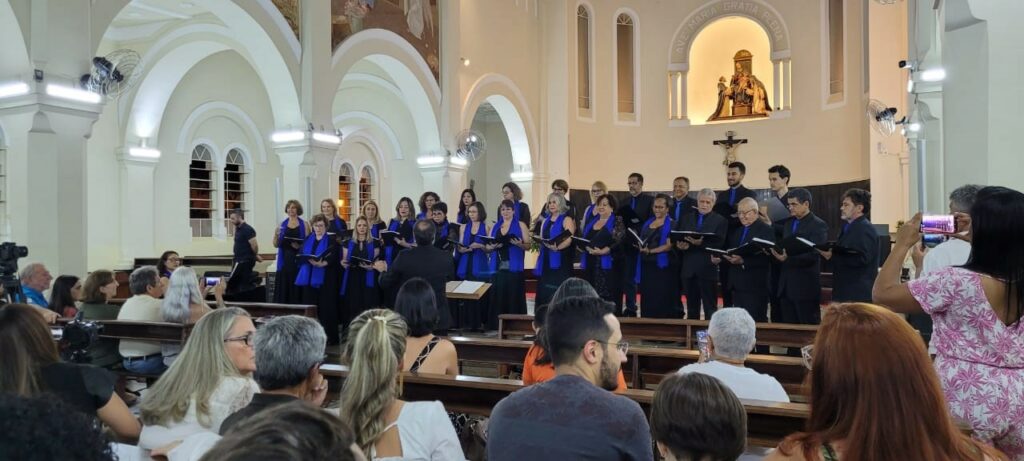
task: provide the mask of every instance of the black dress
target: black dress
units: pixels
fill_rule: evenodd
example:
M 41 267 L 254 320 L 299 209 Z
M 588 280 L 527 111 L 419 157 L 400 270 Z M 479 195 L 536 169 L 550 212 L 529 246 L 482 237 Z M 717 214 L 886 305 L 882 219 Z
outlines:
M 490 299 L 490 308 L 486 320 L 486 329 L 491 330 L 497 330 L 499 317 L 502 314 L 527 314 L 525 279 L 523 271 L 514 272 L 510 270 L 512 256 L 509 245 L 505 245 L 496 250 L 492 257 L 498 258 L 496 265 L 497 270 L 493 278 L 493 283 L 489 291 Z M 518 267 L 523 267 L 523 257 L 520 252 Z M 506 236 L 499 229 L 497 236 L 502 237 Z
M 572 252 L 573 245 L 570 245 L 565 248 L 557 252 L 561 254 L 560 263 L 560 267 L 556 269 L 552 269 L 549 264 L 549 259 L 546 255 L 538 260 L 537 264 L 540 264 L 542 268 L 542 273 L 538 281 L 535 303 L 537 306 L 549 303 L 556 290 L 560 287 L 563 282 L 571 276 L 573 267 Z M 546 221 L 542 221 L 541 226 L 542 228 L 541 237 L 547 239 L 555 236 L 551 232 L 552 225 L 544 226 Z
M 300 238 L 300 227 L 287 227 L 283 236 L 279 235 L 279 247 L 281 251 L 282 264 L 275 276 L 274 296 L 273 297 L 275 303 L 290 304 L 298 304 L 302 302 L 303 298 L 303 290 L 295 285 L 295 281 L 298 270 L 298 263 L 295 257 L 299 254 L 299 250 L 294 249 L 289 241 L 285 241 L 282 237 Z M 300 221 L 300 226 L 305 224 Z
M 669 262 L 668 267 L 659 268 L 657 264 L 657 254 L 641 255 L 641 271 L 639 289 L 641 296 L 641 318 L 680 318 L 681 311 L 678 306 L 680 301 L 678 286 L 679 281 L 678 272 L 674 270 L 671 262 L 672 256 L 670 251 L 667 255 Z M 650 238 L 652 248 L 658 246 L 659 236 L 651 237 L 652 234 L 661 232 L 662 226 L 671 224 L 667 218 L 661 227 L 652 229 L 647 225 L 641 229 L 641 238 L 646 240 Z
M 462 329 L 479 330 L 484 324 L 489 312 L 489 303 L 491 295 L 489 291 L 477 301 L 460 300 L 453 311 L 453 328 Z M 460 266 L 464 257 L 466 261 L 466 271 L 462 280 L 486 282 L 491 282 L 490 265 L 487 253 L 482 250 L 474 250 L 467 253 L 460 253 L 456 268 Z M 464 236 L 460 235 L 459 241 L 467 245 L 473 243 L 485 243 L 477 234 L 473 234 L 470 243 L 466 243 Z M 481 222 L 477 230 L 486 234 L 486 224 Z M 472 231 L 472 224 L 466 224 L 466 230 Z
M 42 387 L 44 391 L 51 393 L 84 414 L 95 417 L 98 409 L 108 404 L 114 392 L 114 388 L 117 378 L 107 370 L 89 365 L 58 362 L 44 366 L 39 369 Z
M 366 286 L 367 270 L 360 267 L 355 263 L 350 263 L 349 268 L 344 275 L 346 278 L 344 298 L 345 310 L 344 322 L 346 324 L 363 312 L 369 309 L 380 307 L 380 291 L 376 273 L 372 274 L 373 280 L 373 286 Z M 352 256 L 369 260 L 374 260 L 373 255 L 369 254 L 367 242 L 357 242 L 353 245 Z M 372 268 L 369 272 L 375 272 Z
M 327 345 L 339 345 L 340 305 L 340 287 L 342 272 L 338 244 L 326 234 L 324 238 L 329 238 L 327 253 L 329 251 L 328 264 L 324 269 L 323 283 L 320 287 L 302 286 L 302 303 L 307 304 L 313 304 L 317 306 L 317 316 L 327 335 Z M 320 242 L 315 241 L 313 248 Z M 310 237 L 315 239 L 315 235 Z
M 586 267 L 583 272 L 583 278 L 591 284 L 601 298 L 607 301 L 621 304 L 622 297 L 620 283 L 621 275 L 617 269 L 614 259 L 614 249 L 615 243 L 610 227 L 614 224 L 608 221 L 599 229 L 592 229 L 583 237 L 591 242 L 594 248 L 613 248 L 608 258 L 613 258 L 610 270 L 602 268 L 602 256 L 591 255 L 585 251 L 580 252 L 581 258 L 586 258 Z

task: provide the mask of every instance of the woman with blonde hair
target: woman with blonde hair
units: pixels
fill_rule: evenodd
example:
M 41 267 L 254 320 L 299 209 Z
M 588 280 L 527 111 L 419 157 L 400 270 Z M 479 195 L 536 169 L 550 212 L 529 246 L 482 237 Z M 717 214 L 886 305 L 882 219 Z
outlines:
M 366 218 L 369 225 L 371 234 L 374 239 L 379 238 L 379 231 L 388 227 L 379 214 L 379 205 L 373 200 L 366 200 L 361 207 L 360 211 L 360 215 Z
M 767 460 L 854 460 L 873 461 L 890 460 L 975 461 L 1005 459 L 1001 453 L 961 433 L 948 411 L 939 381 L 920 336 L 903 318 L 879 306 L 863 303 L 836 304 L 826 310 L 813 345 L 803 348 L 805 363 L 810 369 L 810 412 L 805 431 L 788 436 Z
M 194 324 L 203 316 L 211 311 L 211 307 L 204 301 L 207 290 L 204 282 L 200 285 L 197 275 L 191 267 L 181 266 L 172 272 L 161 306 L 161 319 L 166 322 L 182 324 Z M 162 344 L 162 351 L 163 361 L 166 366 L 171 366 L 183 347 L 179 344 Z M 226 284 L 222 278 L 219 283 L 212 287 L 218 308 L 224 306 L 223 296 Z
M 401 315 L 386 309 L 373 309 L 362 313 L 350 324 L 344 357 L 350 368 L 342 390 L 340 414 L 353 429 L 357 445 L 372 459 L 392 458 L 434 460 L 464 460 L 465 458 L 453 427 L 440 401 L 422 402 L 407 402 L 399 399 L 400 389 L 399 381 L 406 346 L 407 326 Z
M 160 447 L 203 431 L 218 432 L 221 424 L 228 416 L 246 406 L 259 389 L 251 375 L 256 370 L 254 350 L 252 346 L 255 327 L 248 313 L 240 308 L 228 307 L 212 311 L 199 320 L 180 354 L 171 366 L 148 391 L 140 407 L 144 426 L 138 445 L 146 450 Z

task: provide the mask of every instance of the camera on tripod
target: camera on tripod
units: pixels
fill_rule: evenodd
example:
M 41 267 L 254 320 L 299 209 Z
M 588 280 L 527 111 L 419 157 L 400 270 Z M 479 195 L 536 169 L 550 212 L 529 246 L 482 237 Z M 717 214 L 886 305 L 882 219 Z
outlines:
M 28 248 L 25 246 L 20 246 L 13 242 L 5 242 L 0 245 L 0 283 L 4 290 L 4 298 L 9 302 L 23 302 L 23 298 L 20 283 L 17 276 L 18 268 L 18 259 L 28 256 Z
M 60 350 L 62 360 L 74 363 L 91 363 L 91 358 L 89 354 L 89 349 L 98 339 L 102 325 L 96 322 L 86 321 L 82 319 L 82 312 L 79 312 L 72 321 L 68 323 L 64 326 L 60 341 Z

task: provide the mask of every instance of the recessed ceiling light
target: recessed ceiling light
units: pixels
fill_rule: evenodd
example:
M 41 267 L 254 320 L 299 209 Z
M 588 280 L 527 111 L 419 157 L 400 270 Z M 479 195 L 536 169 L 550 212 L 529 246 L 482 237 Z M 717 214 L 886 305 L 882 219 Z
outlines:
M 190 9 L 195 7 L 195 4 L 191 2 L 181 2 L 179 6 L 186 9 Z

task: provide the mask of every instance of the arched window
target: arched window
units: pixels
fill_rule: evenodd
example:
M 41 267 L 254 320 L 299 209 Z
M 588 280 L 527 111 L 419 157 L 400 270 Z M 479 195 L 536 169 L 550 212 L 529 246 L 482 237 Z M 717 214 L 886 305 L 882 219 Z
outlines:
M 615 45 L 614 49 L 615 61 L 615 108 L 617 120 L 624 121 L 636 121 L 636 35 L 634 18 L 626 13 L 617 15 L 615 29 Z
M 360 206 L 367 201 L 374 199 L 374 184 L 373 173 L 369 166 L 364 166 L 361 171 L 359 181 L 359 202 Z
M 229 215 L 232 210 L 239 209 L 245 212 L 249 212 L 246 197 L 247 173 L 245 167 L 245 158 L 243 153 L 237 149 L 231 149 L 227 154 L 224 167 L 223 178 L 224 199 L 223 203 L 224 209 L 225 226 L 228 236 L 233 236 L 235 227 L 230 224 Z
M 193 149 L 189 169 L 189 208 L 190 224 L 192 231 L 192 237 L 213 237 L 212 218 L 214 213 L 215 171 L 213 164 L 213 156 L 211 150 L 207 146 L 200 144 Z
M 347 222 L 352 222 L 352 189 L 354 181 L 354 172 L 352 166 L 348 164 L 343 164 L 339 172 L 338 185 L 338 196 L 337 205 L 339 216 Z
M 591 66 L 591 22 L 590 13 L 584 5 L 579 5 L 577 9 L 577 83 L 578 115 L 587 118 L 592 118 L 592 101 Z

